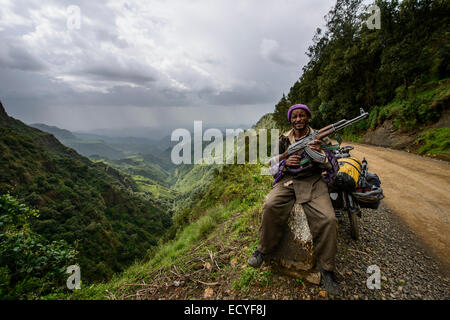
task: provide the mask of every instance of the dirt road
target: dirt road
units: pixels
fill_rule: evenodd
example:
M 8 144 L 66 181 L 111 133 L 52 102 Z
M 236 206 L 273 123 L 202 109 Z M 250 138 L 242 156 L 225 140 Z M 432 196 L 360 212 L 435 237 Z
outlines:
M 382 182 L 382 186 L 385 197 L 384 202 L 389 207 L 419 236 L 435 255 L 450 267 L 450 163 L 426 158 L 420 156 L 386 148 L 353 143 L 348 143 L 355 147 L 351 154 L 361 159 L 365 157 L 368 161 L 369 171 L 378 174 Z

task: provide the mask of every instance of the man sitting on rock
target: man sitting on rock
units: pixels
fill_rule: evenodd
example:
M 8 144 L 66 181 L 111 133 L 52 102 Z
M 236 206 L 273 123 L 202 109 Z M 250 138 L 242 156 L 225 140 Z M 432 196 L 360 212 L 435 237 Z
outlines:
M 337 246 L 337 221 L 328 191 L 328 187 L 322 175 L 322 171 L 333 169 L 328 152 L 323 163 L 318 163 L 309 158 L 304 151 L 299 155 L 293 154 L 289 156 L 287 152 L 288 146 L 314 132 L 308 124 L 312 114 L 307 105 L 295 104 L 288 111 L 288 119 L 294 128 L 279 137 L 279 162 L 277 166 L 278 173 L 273 188 L 266 198 L 263 208 L 258 247 L 254 254 L 248 260 L 248 264 L 253 267 L 259 268 L 267 255 L 273 252 L 281 239 L 293 206 L 296 201 L 301 204 L 306 215 L 312 236 L 316 260 L 316 264 L 320 270 L 325 287 L 330 294 L 336 294 L 340 291 L 334 271 L 335 267 L 335 258 Z M 331 143 L 327 137 L 322 140 L 316 140 L 309 144 L 309 148 L 323 153 L 322 145 Z M 280 165 L 285 158 L 284 166 Z

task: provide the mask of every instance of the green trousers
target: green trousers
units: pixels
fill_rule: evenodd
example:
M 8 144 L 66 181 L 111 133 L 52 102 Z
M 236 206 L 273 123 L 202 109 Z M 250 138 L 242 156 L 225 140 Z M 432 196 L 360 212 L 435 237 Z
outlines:
M 335 214 L 329 195 L 327 186 L 321 175 L 314 175 L 309 177 L 303 178 L 284 177 L 276 183 L 271 191 L 267 196 L 263 207 L 262 216 L 262 221 L 259 233 L 259 237 L 258 250 L 263 253 L 268 254 L 275 250 L 281 239 L 285 230 L 292 209 L 295 202 L 299 202 L 302 206 L 307 218 L 310 230 L 313 237 L 313 243 L 316 260 L 316 266 L 320 267 L 326 270 L 333 271 L 335 267 L 335 259 L 337 247 L 337 221 Z

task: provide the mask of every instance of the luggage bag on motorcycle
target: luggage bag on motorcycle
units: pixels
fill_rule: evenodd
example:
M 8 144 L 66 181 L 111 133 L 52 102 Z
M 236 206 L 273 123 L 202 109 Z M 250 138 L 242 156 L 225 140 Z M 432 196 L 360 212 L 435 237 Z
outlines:
M 351 192 L 355 191 L 356 187 L 357 187 L 362 167 L 360 160 L 354 157 L 348 157 L 346 158 L 342 158 L 338 159 L 339 167 L 340 167 L 335 180 L 334 185 L 336 188 Z
M 367 174 L 361 175 L 358 182 L 358 186 L 352 194 L 357 200 L 361 207 L 365 208 L 378 209 L 380 202 L 384 197 L 383 192 L 381 186 L 381 182 L 378 176 L 373 173 L 367 172 Z

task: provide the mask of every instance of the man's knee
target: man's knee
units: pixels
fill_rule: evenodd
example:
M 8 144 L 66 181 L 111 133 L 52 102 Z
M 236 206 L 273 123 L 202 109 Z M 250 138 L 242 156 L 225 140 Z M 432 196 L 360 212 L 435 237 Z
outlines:
M 262 212 L 263 218 L 263 223 L 268 223 L 274 226 L 280 226 L 285 224 L 287 220 L 292 209 L 293 203 L 294 203 L 294 199 L 287 202 L 283 202 L 275 197 L 269 199 L 264 203 Z
M 274 202 L 272 198 L 271 197 L 267 197 L 264 203 L 263 208 L 264 211 L 268 210 L 272 210 L 274 207 Z
M 264 211 L 268 210 L 269 211 L 278 210 L 285 206 L 287 204 L 284 202 L 280 201 L 279 197 L 278 197 L 275 195 L 269 195 L 266 199 L 264 203 L 263 208 Z

